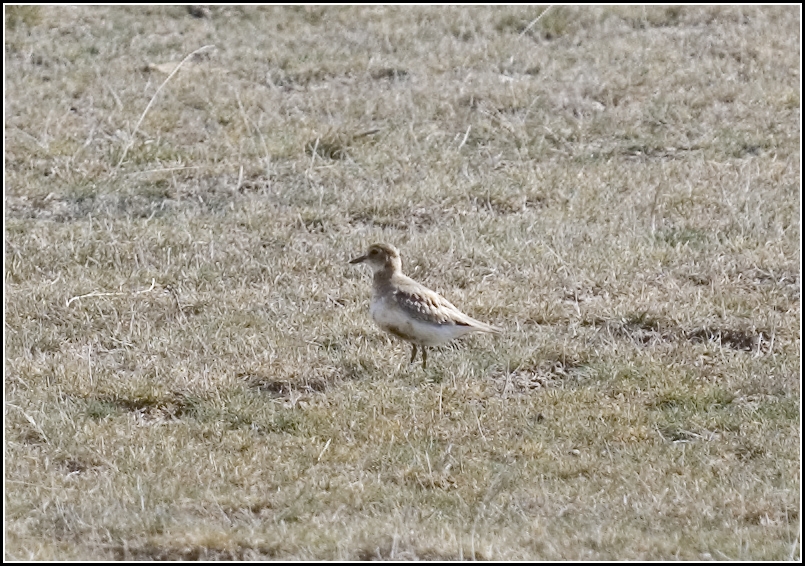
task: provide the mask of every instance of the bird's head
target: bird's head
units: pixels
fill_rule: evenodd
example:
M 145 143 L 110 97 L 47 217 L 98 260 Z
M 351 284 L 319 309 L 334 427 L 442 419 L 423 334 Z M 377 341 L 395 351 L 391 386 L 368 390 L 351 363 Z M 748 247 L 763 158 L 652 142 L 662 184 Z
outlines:
M 369 264 L 375 273 L 388 270 L 392 272 L 401 270 L 401 261 L 400 254 L 397 248 L 391 245 L 385 244 L 374 244 L 369 247 L 367 253 L 350 261 L 351 264 L 365 263 Z

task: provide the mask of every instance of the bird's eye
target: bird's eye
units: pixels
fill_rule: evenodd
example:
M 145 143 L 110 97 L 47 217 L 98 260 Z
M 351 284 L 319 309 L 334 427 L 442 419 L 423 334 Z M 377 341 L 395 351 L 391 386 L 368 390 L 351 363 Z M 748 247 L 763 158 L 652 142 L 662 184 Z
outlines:
M 375 249 L 373 250 L 371 250 L 370 255 L 377 255 L 378 251 Z

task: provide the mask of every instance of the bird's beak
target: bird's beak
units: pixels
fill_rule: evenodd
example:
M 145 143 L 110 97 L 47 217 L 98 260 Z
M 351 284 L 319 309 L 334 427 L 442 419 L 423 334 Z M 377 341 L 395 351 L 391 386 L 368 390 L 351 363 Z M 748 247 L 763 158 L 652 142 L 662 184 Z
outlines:
M 367 256 L 365 255 L 358 257 L 348 262 L 351 264 L 355 264 L 360 263 L 367 259 Z

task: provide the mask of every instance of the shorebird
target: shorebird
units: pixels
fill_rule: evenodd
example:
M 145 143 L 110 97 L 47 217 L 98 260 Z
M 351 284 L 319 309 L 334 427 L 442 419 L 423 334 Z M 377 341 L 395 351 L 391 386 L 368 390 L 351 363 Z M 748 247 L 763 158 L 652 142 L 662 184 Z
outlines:
M 502 330 L 469 317 L 440 295 L 403 274 L 400 253 L 393 245 L 375 244 L 370 246 L 366 254 L 351 260 L 350 264 L 368 263 L 373 270 L 373 293 L 370 305 L 370 314 L 377 325 L 385 331 L 411 343 L 413 348 L 410 363 L 416 361 L 417 347 L 421 347 L 423 368 L 426 368 L 427 348 L 451 341 L 471 332 L 498 333 Z

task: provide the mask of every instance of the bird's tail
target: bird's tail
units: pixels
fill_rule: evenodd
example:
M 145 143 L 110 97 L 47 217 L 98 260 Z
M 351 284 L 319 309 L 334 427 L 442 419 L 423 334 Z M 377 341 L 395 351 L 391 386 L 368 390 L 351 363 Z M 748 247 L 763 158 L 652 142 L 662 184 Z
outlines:
M 481 322 L 475 319 L 469 319 L 472 321 L 472 325 L 477 331 L 493 334 L 502 334 L 504 329 Z

